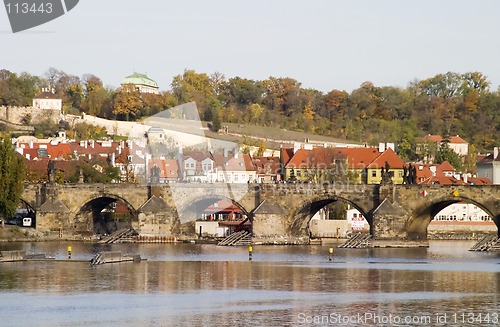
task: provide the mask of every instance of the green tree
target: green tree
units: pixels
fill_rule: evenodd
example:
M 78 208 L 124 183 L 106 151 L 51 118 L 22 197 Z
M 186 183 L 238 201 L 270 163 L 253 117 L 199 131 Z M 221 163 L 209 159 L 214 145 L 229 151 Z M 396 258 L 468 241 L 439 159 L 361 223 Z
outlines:
M 0 142 L 0 217 L 2 217 L 2 227 L 6 218 L 14 215 L 20 200 L 20 196 L 23 190 L 24 166 L 22 157 L 17 156 L 13 147 L 10 137 L 4 136 Z
M 464 167 L 465 172 L 476 174 L 476 170 L 477 168 L 476 164 L 477 158 L 477 153 L 476 146 L 473 144 L 469 144 L 468 149 L 468 153 L 465 160 Z
M 85 88 L 84 95 L 84 99 L 81 105 L 81 109 L 86 113 L 90 115 L 99 115 L 101 112 L 109 96 L 108 92 L 103 86 L 101 79 L 96 76 L 91 74 L 88 74 L 83 77 L 84 81 Z M 78 93 L 78 89 L 76 92 Z
M 443 161 L 448 161 L 455 169 L 459 170 L 462 168 L 462 164 L 460 156 L 451 149 L 446 142 L 442 142 L 440 145 L 436 155 L 435 162 L 439 164 L 445 162 Z
M 212 131 L 217 132 L 221 129 L 222 125 L 222 124 L 219 112 L 217 111 L 213 113 L 212 130 Z

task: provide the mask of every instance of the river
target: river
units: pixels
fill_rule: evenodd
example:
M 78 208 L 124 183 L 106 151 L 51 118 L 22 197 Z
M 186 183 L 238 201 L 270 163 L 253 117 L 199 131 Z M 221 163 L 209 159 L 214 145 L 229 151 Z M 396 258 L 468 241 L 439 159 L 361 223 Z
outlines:
M 328 257 L 329 246 L 253 246 L 253 261 L 248 260 L 247 248 L 192 244 L 125 244 L 99 245 L 84 243 L 53 242 L 0 244 L 0 250 L 24 250 L 28 253 L 43 253 L 58 260 L 46 261 L 30 261 L 0 264 L 0 326 L 72 326 L 364 326 L 497 326 L 500 319 L 500 254 L 467 251 L 473 243 L 462 241 L 431 241 L 429 248 L 398 249 L 335 249 L 332 262 Z M 147 260 L 139 263 L 129 262 L 91 266 L 87 262 L 96 252 L 113 250 L 129 254 L 139 254 Z M 67 246 L 72 246 L 72 257 L 68 259 Z

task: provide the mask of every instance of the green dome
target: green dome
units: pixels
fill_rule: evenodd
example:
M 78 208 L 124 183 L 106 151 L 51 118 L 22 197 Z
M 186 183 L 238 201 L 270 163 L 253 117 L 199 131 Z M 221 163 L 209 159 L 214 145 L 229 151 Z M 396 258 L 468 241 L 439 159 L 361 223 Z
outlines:
M 128 76 L 123 80 L 122 85 L 132 84 L 133 85 L 142 85 L 147 86 L 153 88 L 158 88 L 158 87 L 157 83 L 153 80 L 147 77 L 147 75 L 134 72 L 132 75 Z

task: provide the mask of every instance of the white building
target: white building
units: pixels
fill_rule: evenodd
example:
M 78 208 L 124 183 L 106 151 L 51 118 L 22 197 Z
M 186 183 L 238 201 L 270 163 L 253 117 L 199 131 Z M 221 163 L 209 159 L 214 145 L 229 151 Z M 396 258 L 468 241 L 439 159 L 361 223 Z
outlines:
M 500 185 L 500 163 L 499 148 L 495 147 L 493 152 L 484 158 L 483 158 L 476 163 L 477 169 L 477 177 L 483 177 L 487 178 L 495 185 Z
M 257 179 L 257 172 L 249 154 L 239 154 L 236 150 L 233 154 L 229 154 L 227 150 L 225 149 L 223 154 L 218 153 L 213 155 L 214 161 L 214 168 L 212 172 L 209 176 L 209 181 L 215 181 L 229 183 L 244 183 L 255 182 Z
M 121 82 L 122 87 L 125 86 L 131 86 L 140 93 L 159 94 L 159 89 L 158 85 L 154 80 L 150 79 L 147 75 L 134 72 L 132 75 L 126 77 L 122 83 Z
M 458 202 L 450 205 L 443 209 L 435 216 L 433 220 L 438 221 L 472 221 L 476 222 L 481 221 L 491 221 L 492 219 L 485 211 L 473 204 L 469 203 L 462 202 Z
M 464 156 L 468 154 L 468 143 L 458 135 L 454 135 L 456 136 L 450 136 L 448 139 L 448 147 L 454 151 L 456 153 L 461 156 Z M 430 134 L 424 137 L 424 142 L 434 142 L 438 144 L 438 145 L 442 143 L 444 140 L 440 135 L 432 135 Z
M 56 96 L 54 90 L 50 90 L 47 88 L 43 88 L 41 93 L 33 99 L 33 108 L 35 109 L 52 110 L 57 110 L 61 111 L 62 109 L 62 99 Z

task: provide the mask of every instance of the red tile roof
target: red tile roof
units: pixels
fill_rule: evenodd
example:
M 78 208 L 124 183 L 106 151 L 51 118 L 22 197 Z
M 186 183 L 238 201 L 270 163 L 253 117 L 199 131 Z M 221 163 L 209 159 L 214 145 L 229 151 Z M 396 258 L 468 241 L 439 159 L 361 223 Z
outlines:
M 161 169 L 160 170 L 160 177 L 163 178 L 178 178 L 179 176 L 179 168 L 176 160 L 172 159 L 149 159 L 148 164 L 150 169 L 155 166 L 156 166 Z
M 454 177 L 450 176 L 433 176 L 418 184 L 431 184 L 450 185 L 462 185 L 465 183 L 461 180 L 459 180 Z
M 244 154 L 240 153 L 236 157 L 230 154 L 226 157 L 221 153 L 216 153 L 211 156 L 215 163 L 215 168 L 221 169 L 227 171 L 254 171 L 256 170 L 252 162 L 251 158 L 249 154 Z
M 223 200 L 220 200 L 214 204 L 212 204 L 203 211 L 208 212 L 214 212 L 212 213 L 221 212 L 238 212 L 242 213 L 242 210 L 237 206 L 232 203 L 232 202 L 225 199 L 221 199 Z
M 308 168 L 326 166 L 330 168 L 334 166 L 336 160 L 347 160 L 348 168 L 362 169 L 367 168 L 378 168 L 385 167 L 386 160 L 391 168 L 401 169 L 404 167 L 404 163 L 394 151 L 389 148 L 381 154 L 377 148 L 342 148 L 314 148 L 311 150 L 299 149 L 287 164 L 285 168 Z
M 438 143 L 442 142 L 444 140 L 442 136 L 438 135 L 433 135 L 429 134 L 424 137 L 424 141 L 426 141 Z M 469 143 L 464 140 L 458 135 L 455 136 L 451 136 L 448 138 L 449 142 L 449 143 L 458 144 L 465 144 Z
M 26 158 L 28 153 L 31 160 L 39 160 L 47 157 L 43 155 L 45 148 L 49 159 L 54 160 L 68 160 L 72 158 L 72 153 L 69 143 L 33 143 L 31 148 L 29 143 L 19 143 L 18 151 L 22 151 L 22 155 Z M 41 149 L 40 151 L 37 149 Z
M 280 151 L 280 157 L 284 166 L 286 166 L 290 160 L 293 156 L 294 155 L 293 150 L 294 152 L 293 148 L 281 148 Z
M 437 170 L 443 172 L 455 172 L 456 170 L 448 161 L 444 161 L 444 162 L 438 165 L 437 166 Z
M 375 169 L 385 167 L 386 163 L 390 166 L 390 168 L 398 169 L 402 169 L 405 165 L 404 161 L 390 148 L 388 148 L 375 159 L 368 165 L 368 168 Z
M 280 161 L 279 157 L 273 157 L 255 156 L 257 157 L 253 157 L 253 162 L 256 168 L 258 174 L 279 174 L 280 170 Z
M 469 177 L 467 180 L 468 183 L 476 185 L 492 185 L 492 183 L 488 178 L 484 177 Z
M 344 159 L 346 158 L 345 154 L 340 153 L 336 148 L 314 148 L 310 150 L 306 149 L 301 149 L 297 150 L 293 156 L 285 166 L 287 168 L 330 168 L 334 166 L 336 159 Z

